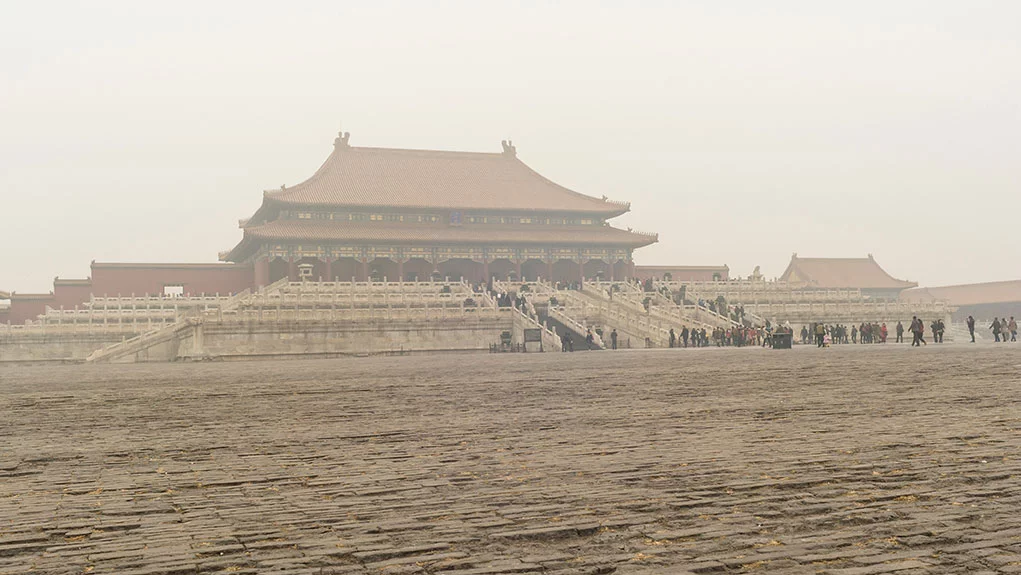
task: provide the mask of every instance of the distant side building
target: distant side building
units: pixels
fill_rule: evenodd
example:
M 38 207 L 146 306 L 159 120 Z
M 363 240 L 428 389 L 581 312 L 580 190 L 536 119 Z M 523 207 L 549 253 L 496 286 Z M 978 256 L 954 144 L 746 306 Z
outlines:
M 903 290 L 916 287 L 917 283 L 894 278 L 879 266 L 871 254 L 864 258 L 803 258 L 794 253 L 787 268 L 779 279 L 806 289 L 860 289 L 863 295 L 879 298 L 896 299 Z
M 922 302 L 944 300 L 957 308 L 953 315 L 955 320 L 961 321 L 970 315 L 981 320 L 996 318 L 1021 317 L 1021 280 L 1005 281 L 909 289 L 900 293 L 900 300 L 910 302 Z
M 29 320 L 33 320 L 45 312 L 47 308 L 69 310 L 82 305 L 93 296 L 171 295 L 230 295 L 251 287 L 253 275 L 251 266 L 222 263 L 112 263 L 92 262 L 90 277 L 85 279 L 70 279 L 54 278 L 52 291 L 48 293 L 9 293 L 9 305 L 6 311 L 0 306 L 0 323 L 21 324 Z

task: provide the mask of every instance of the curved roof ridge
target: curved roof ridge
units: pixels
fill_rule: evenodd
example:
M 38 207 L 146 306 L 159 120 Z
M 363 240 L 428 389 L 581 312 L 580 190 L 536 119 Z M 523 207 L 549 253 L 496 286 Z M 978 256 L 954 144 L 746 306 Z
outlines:
M 605 198 L 601 199 L 581 193 L 562 185 L 547 178 L 533 169 L 514 155 L 513 160 L 518 163 L 531 174 L 537 177 L 543 181 L 564 191 L 582 197 L 586 199 L 605 204 L 612 204 L 625 205 L 628 207 L 625 211 L 629 211 L 630 207 L 630 202 L 615 202 Z
M 349 146 L 345 136 L 335 142 L 334 149 L 310 177 L 292 186 L 264 192 L 264 197 L 279 202 L 304 205 L 406 207 L 475 210 L 512 210 L 600 214 L 606 217 L 615 217 L 628 211 L 631 204 L 591 196 L 574 190 L 546 178 L 517 158 L 512 148 L 503 152 L 478 152 Z
M 277 196 L 304 186 L 317 179 L 320 175 L 326 171 L 327 167 L 331 165 L 331 161 L 341 148 L 335 146 L 334 150 L 330 153 L 317 170 L 311 176 L 289 188 L 283 185 L 277 190 L 264 190 L 264 196 L 276 199 L 280 199 Z

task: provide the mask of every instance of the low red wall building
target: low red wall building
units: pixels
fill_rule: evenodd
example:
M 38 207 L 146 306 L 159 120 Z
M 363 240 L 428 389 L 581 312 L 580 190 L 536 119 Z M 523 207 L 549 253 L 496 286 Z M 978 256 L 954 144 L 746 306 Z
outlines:
M 6 321 L 12 324 L 23 324 L 29 320 L 33 320 L 39 315 L 45 312 L 47 306 L 52 307 L 55 300 L 53 293 L 45 294 L 23 294 L 13 293 L 11 296 L 11 302 Z
M 53 286 L 53 302 L 49 304 L 51 308 L 58 309 L 62 307 L 65 309 L 71 309 L 88 301 L 92 293 L 92 282 L 88 279 L 65 279 L 55 278 Z
M 184 295 L 230 295 L 252 287 L 254 280 L 252 266 L 243 264 L 213 263 L 190 264 L 160 263 L 102 263 L 92 262 L 91 293 L 97 296 L 162 294 L 167 287 L 182 286 Z
M 10 309 L 0 309 L 0 324 L 22 324 L 44 314 L 47 307 L 55 309 L 72 309 L 83 306 L 93 296 L 161 295 L 168 288 L 181 295 L 230 295 L 253 287 L 253 266 L 246 264 L 205 263 L 198 264 L 124 263 L 100 263 L 92 262 L 92 277 L 87 279 L 54 279 L 53 290 L 47 294 L 10 294 Z

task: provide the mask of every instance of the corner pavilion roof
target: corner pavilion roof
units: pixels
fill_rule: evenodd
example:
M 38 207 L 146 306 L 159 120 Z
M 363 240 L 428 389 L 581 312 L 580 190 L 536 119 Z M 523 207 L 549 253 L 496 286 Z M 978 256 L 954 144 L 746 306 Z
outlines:
M 629 204 L 591 197 L 561 186 L 540 175 L 517 158 L 514 146 L 505 141 L 503 153 L 492 153 L 353 147 L 347 145 L 347 133 L 336 139 L 334 150 L 319 169 L 307 180 L 294 186 L 265 192 L 266 202 L 288 205 L 437 209 L 491 211 L 572 212 L 613 217 L 629 211 Z
M 803 282 L 814 288 L 828 289 L 843 288 L 878 289 L 903 289 L 917 287 L 918 283 L 895 279 L 877 264 L 871 254 L 865 258 L 801 258 L 794 254 L 788 267 L 779 279 L 794 282 Z

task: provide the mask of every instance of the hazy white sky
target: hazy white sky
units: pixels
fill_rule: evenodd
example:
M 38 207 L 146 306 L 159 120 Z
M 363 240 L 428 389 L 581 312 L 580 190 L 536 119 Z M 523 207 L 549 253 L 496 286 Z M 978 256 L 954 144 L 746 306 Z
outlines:
M 351 144 L 499 152 L 501 139 L 513 138 L 521 159 L 552 180 L 587 194 L 632 201 L 632 212 L 614 223 L 660 233 L 660 244 L 639 251 L 637 261 L 648 264 L 728 264 L 735 275 L 748 275 L 757 264 L 768 277 L 780 275 L 794 251 L 805 257 L 861 257 L 871 252 L 892 275 L 930 285 L 1018 278 L 1021 171 L 1021 2 L 938 1 L 822 2 L 171 2 L 30 2 L 2 0 L 0 9 L 0 290 L 49 291 L 53 277 L 85 277 L 91 261 L 212 261 L 242 237 L 236 220 L 250 216 L 261 202 L 261 191 L 307 179 L 328 155 L 338 127 L 351 132 Z

